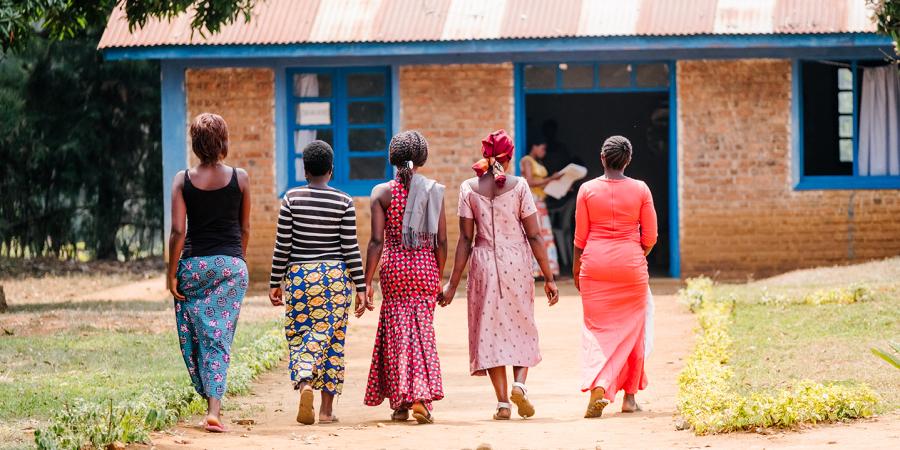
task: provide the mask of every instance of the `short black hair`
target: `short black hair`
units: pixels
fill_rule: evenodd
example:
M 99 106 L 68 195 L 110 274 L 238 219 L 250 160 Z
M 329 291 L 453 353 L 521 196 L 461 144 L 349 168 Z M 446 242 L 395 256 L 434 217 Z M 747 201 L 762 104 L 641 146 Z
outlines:
M 331 146 L 326 142 L 319 140 L 314 140 L 308 144 L 303 148 L 302 155 L 304 170 L 313 176 L 319 176 L 326 175 L 333 167 L 334 153 Z

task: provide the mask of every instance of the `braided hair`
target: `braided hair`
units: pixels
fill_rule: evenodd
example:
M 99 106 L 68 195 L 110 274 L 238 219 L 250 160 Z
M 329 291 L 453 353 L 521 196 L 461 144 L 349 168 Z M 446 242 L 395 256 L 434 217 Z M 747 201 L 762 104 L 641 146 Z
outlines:
M 389 160 L 392 165 L 397 168 L 397 173 L 400 183 L 408 190 L 411 179 L 413 175 L 413 167 L 420 167 L 424 165 L 427 160 L 428 154 L 428 144 L 425 138 L 420 132 L 412 130 L 398 133 L 391 140 L 389 148 Z
M 606 165 L 609 169 L 616 170 L 622 170 L 631 161 L 632 153 L 632 146 L 629 140 L 622 136 L 612 136 L 604 141 L 601 151 L 601 156 L 605 157 L 606 161 Z

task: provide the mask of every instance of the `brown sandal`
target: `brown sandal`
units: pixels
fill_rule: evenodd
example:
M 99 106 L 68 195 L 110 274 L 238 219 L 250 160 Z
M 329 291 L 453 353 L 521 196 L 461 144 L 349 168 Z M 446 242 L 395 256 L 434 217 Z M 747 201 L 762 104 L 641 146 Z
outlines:
M 596 388 L 591 391 L 590 400 L 584 418 L 601 418 L 604 408 L 611 403 L 608 399 L 604 398 L 605 392 L 604 388 Z
M 434 423 L 433 417 L 426 407 L 421 403 L 415 403 L 412 407 L 412 417 L 416 420 L 418 424 L 430 424 Z
M 409 409 L 398 409 L 393 412 L 391 416 L 391 420 L 395 422 L 404 422 L 408 421 L 409 417 Z
M 533 405 L 527 397 L 527 387 L 522 383 L 514 382 L 510 400 L 517 406 L 517 413 L 523 418 L 531 417 L 535 415 L 535 409 Z
M 509 416 L 500 416 L 500 409 L 505 409 L 510 410 L 510 414 L 511 416 L 511 404 L 506 402 L 498 402 L 497 407 L 497 412 L 493 415 L 493 419 L 498 421 L 503 420 L 510 420 Z
M 296 419 L 299 423 L 306 425 L 311 425 L 315 423 L 315 413 L 313 404 L 314 398 L 313 389 L 306 387 L 301 391 L 298 412 Z

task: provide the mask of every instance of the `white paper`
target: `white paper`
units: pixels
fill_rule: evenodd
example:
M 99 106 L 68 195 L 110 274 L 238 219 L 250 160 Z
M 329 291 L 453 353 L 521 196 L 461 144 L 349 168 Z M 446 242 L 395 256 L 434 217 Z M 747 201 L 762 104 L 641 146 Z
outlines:
M 566 195 L 572 187 L 573 183 L 584 178 L 587 174 L 587 170 L 585 167 L 571 163 L 558 172 L 562 174 L 561 178 L 549 182 L 544 188 L 544 192 L 548 195 L 556 199 L 560 199 Z
M 331 125 L 330 102 L 299 102 L 297 107 L 298 125 Z

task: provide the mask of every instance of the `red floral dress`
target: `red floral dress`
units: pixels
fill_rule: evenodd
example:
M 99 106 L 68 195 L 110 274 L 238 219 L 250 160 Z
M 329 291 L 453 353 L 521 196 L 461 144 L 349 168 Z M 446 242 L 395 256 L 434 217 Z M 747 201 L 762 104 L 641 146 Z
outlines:
M 430 410 L 432 402 L 443 398 L 440 364 L 436 349 L 433 319 L 440 281 L 434 249 L 427 245 L 417 249 L 403 248 L 401 237 L 402 219 L 407 200 L 407 191 L 397 180 L 389 182 L 391 190 L 391 202 L 387 212 L 385 232 L 385 247 L 381 263 L 380 276 L 383 298 L 364 404 L 371 406 L 381 405 L 385 398 L 389 400 L 391 409 L 410 408 L 414 402 L 423 402 Z

